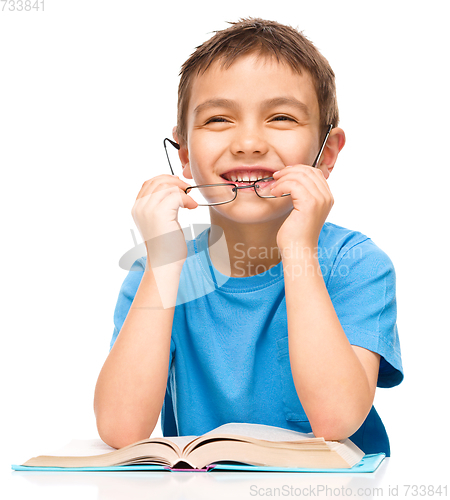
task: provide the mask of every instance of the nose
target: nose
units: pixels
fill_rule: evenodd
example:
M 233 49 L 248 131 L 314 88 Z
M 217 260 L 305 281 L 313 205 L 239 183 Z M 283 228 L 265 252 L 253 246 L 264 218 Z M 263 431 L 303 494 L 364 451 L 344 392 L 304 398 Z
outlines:
M 231 150 L 234 155 L 249 156 L 266 154 L 268 150 L 268 144 L 261 129 L 255 125 L 247 124 L 246 126 L 238 127 L 236 129 L 231 146 Z

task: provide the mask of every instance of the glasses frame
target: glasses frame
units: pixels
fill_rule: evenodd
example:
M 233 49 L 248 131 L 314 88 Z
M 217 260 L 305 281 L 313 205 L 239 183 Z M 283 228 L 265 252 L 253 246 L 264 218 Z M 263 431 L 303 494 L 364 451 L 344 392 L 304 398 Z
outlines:
M 191 190 L 195 188 L 219 186 L 226 186 L 233 185 L 234 198 L 228 201 L 206 204 L 199 204 L 199 206 L 212 206 L 230 203 L 236 199 L 239 189 L 244 189 L 253 188 L 257 196 L 264 199 L 279 198 L 275 196 L 262 196 L 257 193 L 257 183 L 263 181 L 274 179 L 270 176 L 254 181 L 249 181 L 249 183 L 243 186 L 240 186 L 235 183 L 231 182 L 212 184 L 207 184 L 192 186 L 185 189 L 185 193 L 188 194 Z M 326 142 L 333 127 L 330 123 L 327 127 L 327 131 L 318 153 L 311 167 L 316 168 L 325 147 Z M 179 151 L 180 145 L 168 138 L 164 138 L 163 143 L 164 147 L 171 172 L 172 175 L 175 175 L 172 168 L 169 157 L 166 145 L 166 140 Z M 291 194 L 289 193 L 281 194 L 281 197 L 288 196 Z

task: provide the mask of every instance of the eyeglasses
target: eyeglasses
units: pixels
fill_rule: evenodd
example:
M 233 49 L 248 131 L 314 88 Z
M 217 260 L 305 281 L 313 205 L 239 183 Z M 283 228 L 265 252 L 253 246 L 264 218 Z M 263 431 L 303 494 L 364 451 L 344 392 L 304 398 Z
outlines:
M 280 198 L 270 194 L 270 190 L 274 182 L 273 177 L 266 177 L 253 181 L 249 181 L 244 185 L 238 185 L 232 182 L 191 186 L 185 189 L 185 193 L 192 197 L 200 206 L 208 206 L 219 205 L 229 203 L 235 200 L 240 189 L 245 189 L 249 190 L 254 189 L 255 193 L 261 198 Z M 330 124 L 328 128 L 320 149 L 312 165 L 315 169 L 324 149 L 327 139 L 334 125 Z M 175 175 L 171 165 L 166 145 L 166 140 L 179 151 L 181 145 L 165 137 L 163 142 L 167 158 L 172 175 Z M 291 195 L 289 192 L 281 195 L 282 197 Z

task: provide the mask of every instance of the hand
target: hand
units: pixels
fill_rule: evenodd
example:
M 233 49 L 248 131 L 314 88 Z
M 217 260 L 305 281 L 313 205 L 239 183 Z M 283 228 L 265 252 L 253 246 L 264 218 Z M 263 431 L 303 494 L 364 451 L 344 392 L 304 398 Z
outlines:
M 195 209 L 199 205 L 188 195 L 183 191 L 190 185 L 173 175 L 162 174 L 146 181 L 139 192 L 132 210 L 132 216 L 146 245 L 147 251 L 147 264 L 153 268 L 175 262 L 182 266 L 187 257 L 188 252 L 185 238 L 178 220 L 178 208 L 183 207 L 190 209 Z
M 325 178 L 321 170 L 305 165 L 296 165 L 291 167 L 286 167 L 272 175 L 275 181 L 271 194 L 278 197 L 286 193 L 290 193 L 294 208 L 280 228 L 277 235 L 277 244 L 281 251 L 291 245 L 300 243 L 305 246 L 316 247 L 322 227 L 333 205 L 334 200 Z

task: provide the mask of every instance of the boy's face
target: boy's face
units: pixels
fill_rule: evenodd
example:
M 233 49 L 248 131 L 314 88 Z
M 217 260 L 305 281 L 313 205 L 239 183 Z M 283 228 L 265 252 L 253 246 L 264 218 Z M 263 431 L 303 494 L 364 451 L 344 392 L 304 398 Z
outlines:
M 238 59 L 226 70 L 216 63 L 193 81 L 187 115 L 187 143 L 180 149 L 180 157 L 185 167 L 183 171 L 185 178 L 194 178 L 194 185 L 226 182 L 221 175 L 231 170 L 247 167 L 256 171 L 266 168 L 273 172 L 287 166 L 300 164 L 311 165 L 316 157 L 323 138 L 319 128 L 319 107 L 312 79 L 306 71 L 301 74 L 295 73 L 286 65 L 255 54 L 249 54 Z M 239 190 L 237 198 L 232 203 L 210 207 L 233 218 L 233 212 L 242 223 L 243 210 L 249 210 L 250 219 L 262 217 L 275 218 L 293 210 L 290 196 L 274 199 L 260 199 L 253 190 Z M 318 165 L 327 179 L 333 166 Z

